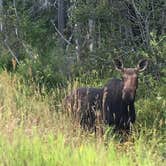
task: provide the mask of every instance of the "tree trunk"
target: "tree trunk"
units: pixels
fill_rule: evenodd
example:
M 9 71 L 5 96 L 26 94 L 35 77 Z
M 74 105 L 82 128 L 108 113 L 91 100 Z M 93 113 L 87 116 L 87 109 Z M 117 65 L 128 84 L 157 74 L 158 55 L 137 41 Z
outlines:
M 80 47 L 80 27 L 76 22 L 74 26 L 75 32 L 74 31 L 75 37 L 75 45 L 76 55 L 77 63 L 80 63 L 81 52 Z
M 161 20 L 162 18 L 161 22 L 163 26 L 161 26 L 161 35 L 164 35 L 166 32 L 166 11 L 164 9 L 162 12 Z
M 64 35 L 65 20 L 65 16 L 64 5 L 64 0 L 58 0 L 58 29 L 61 34 Z M 61 38 L 60 42 L 62 46 L 63 48 L 64 46 L 64 40 L 62 39 Z
M 3 20 L 2 22 L 3 14 L 3 0 L 0 0 L 0 32 L 4 31 L 3 30 Z
M 89 42 L 89 50 L 91 53 L 94 49 L 94 39 L 95 25 L 95 21 L 94 20 L 90 18 L 88 24 L 89 22 L 89 32 L 88 36 Z
M 16 0 L 13 0 L 13 5 L 15 13 L 16 20 L 14 24 L 15 24 L 15 33 L 16 37 L 15 46 L 14 51 L 15 49 L 15 55 L 17 58 L 18 60 L 19 54 L 20 45 L 19 30 L 19 19 L 18 15 L 17 10 Z

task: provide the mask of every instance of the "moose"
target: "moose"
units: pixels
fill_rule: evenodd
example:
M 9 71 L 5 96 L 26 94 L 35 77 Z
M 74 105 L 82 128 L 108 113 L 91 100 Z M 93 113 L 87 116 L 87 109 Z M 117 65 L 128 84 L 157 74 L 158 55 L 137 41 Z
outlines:
M 104 123 L 111 125 L 113 125 L 114 124 L 116 129 L 123 129 L 129 131 L 131 126 L 135 121 L 136 117 L 134 102 L 135 102 L 136 91 L 138 86 L 138 73 L 143 71 L 147 68 L 148 62 L 146 59 L 142 60 L 139 61 L 137 67 L 135 68 L 125 68 L 124 69 L 123 64 L 120 60 L 116 59 L 114 61 L 116 69 L 122 73 L 122 79 L 117 79 L 115 78 L 110 81 L 104 86 L 103 99 L 102 107 L 103 115 L 103 119 Z
M 75 90 L 64 99 L 64 103 L 65 109 L 73 115 L 79 122 L 81 126 L 85 129 L 95 129 L 97 122 L 115 127 L 115 130 L 121 130 L 130 131 L 131 125 L 135 122 L 136 116 L 134 103 L 135 101 L 136 92 L 138 85 L 138 74 L 146 69 L 148 65 L 148 61 L 146 59 L 140 60 L 135 68 L 124 68 L 123 63 L 118 59 L 114 59 L 114 63 L 116 70 L 120 71 L 122 75 L 122 79 L 114 78 L 107 83 L 103 88 L 79 88 Z

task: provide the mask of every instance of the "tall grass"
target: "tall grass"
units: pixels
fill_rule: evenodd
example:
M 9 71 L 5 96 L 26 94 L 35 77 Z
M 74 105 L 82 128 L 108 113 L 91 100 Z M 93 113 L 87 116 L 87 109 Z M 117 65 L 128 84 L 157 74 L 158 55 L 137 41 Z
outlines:
M 11 142 L 1 137 L 0 144 L 1 148 L 0 150 L 1 156 L 0 158 L 1 164 L 8 165 L 15 165 L 19 166 L 26 165 L 50 165 L 48 166 L 55 165 L 90 165 L 88 166 L 95 165 L 115 165 L 130 166 L 134 165 L 149 166 L 164 165 L 164 164 L 158 154 L 154 150 L 154 149 L 145 144 L 142 138 L 136 141 L 135 144 L 120 145 L 124 147 L 117 147 L 117 145 L 112 142 L 110 142 L 107 148 L 101 143 L 97 144 L 93 142 L 83 143 L 81 145 L 73 146 L 66 142 L 65 138 L 61 133 L 56 138 L 53 133 L 51 133 L 44 137 L 41 137 L 35 133 L 32 137 L 25 135 L 23 131 L 20 131 L 15 133 L 13 137 L 13 141 Z
M 114 136 L 110 136 L 106 141 L 100 138 L 95 138 L 93 133 L 87 133 L 79 128 L 76 124 L 72 123 L 71 119 L 62 113 L 61 103 L 64 93 L 81 84 L 77 82 L 73 85 L 69 84 L 69 88 L 65 90 L 56 88 L 51 94 L 47 94 L 44 89 L 40 90 L 34 84 L 30 87 L 26 86 L 20 78 L 16 76 L 12 76 L 5 71 L 0 74 L 0 165 L 15 166 L 30 165 L 34 166 L 41 165 L 56 166 L 64 165 L 68 166 L 73 165 L 88 166 L 105 166 L 109 165 L 114 166 L 162 166 L 166 165 L 166 151 L 165 128 L 166 124 L 165 119 L 165 107 L 166 103 L 164 97 L 148 99 L 139 99 L 136 104 L 137 112 L 137 122 L 134 126 L 133 132 L 126 142 L 120 143 Z

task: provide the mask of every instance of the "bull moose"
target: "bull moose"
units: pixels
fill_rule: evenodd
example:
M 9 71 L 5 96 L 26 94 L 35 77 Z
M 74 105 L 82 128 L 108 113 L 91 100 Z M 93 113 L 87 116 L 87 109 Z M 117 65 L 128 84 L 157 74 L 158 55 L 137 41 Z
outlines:
M 94 129 L 96 125 L 96 121 L 102 122 L 102 123 L 115 126 L 115 129 L 123 129 L 127 131 L 130 129 L 131 124 L 135 122 L 136 116 L 134 102 L 135 100 L 136 90 L 138 86 L 138 73 L 145 70 L 147 68 L 148 62 L 146 59 L 140 60 L 135 68 L 124 68 L 122 63 L 119 59 L 115 59 L 114 62 L 116 69 L 122 73 L 122 79 L 117 79 L 115 78 L 111 80 L 102 88 L 79 88 L 75 90 L 69 95 L 65 98 L 64 102 L 65 108 L 69 112 L 77 119 L 82 127 L 88 129 Z

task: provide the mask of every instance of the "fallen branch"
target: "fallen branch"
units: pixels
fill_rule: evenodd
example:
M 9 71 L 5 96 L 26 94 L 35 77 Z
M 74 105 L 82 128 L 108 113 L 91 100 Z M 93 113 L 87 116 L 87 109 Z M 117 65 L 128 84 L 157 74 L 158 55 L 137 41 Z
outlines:
M 66 39 L 63 35 L 58 29 L 52 19 L 51 22 L 53 25 L 55 29 L 62 39 L 69 45 L 71 44 L 69 40 Z

